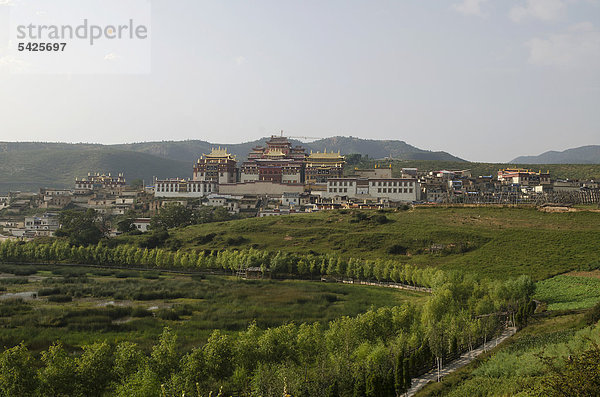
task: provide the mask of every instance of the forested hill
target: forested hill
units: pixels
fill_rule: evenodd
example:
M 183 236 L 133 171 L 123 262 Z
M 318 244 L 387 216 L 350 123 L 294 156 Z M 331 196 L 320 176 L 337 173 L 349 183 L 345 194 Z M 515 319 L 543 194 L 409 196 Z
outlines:
M 522 156 L 515 159 L 511 162 L 519 163 L 538 164 L 600 164 L 600 145 L 589 145 L 558 152 L 560 151 L 549 151 L 537 156 Z
M 244 159 L 254 146 L 264 145 L 268 137 L 259 140 L 235 144 L 213 143 L 200 140 L 148 142 L 113 145 L 55 143 L 40 143 L 32 142 L 14 143 L 0 142 L 0 153 L 44 150 L 50 152 L 57 150 L 71 150 L 94 149 L 130 151 L 145 153 L 177 161 L 194 162 L 201 154 L 210 152 L 213 147 L 225 147 L 240 159 Z M 395 158 L 411 160 L 430 160 L 465 161 L 446 152 L 436 152 L 420 149 L 399 140 L 372 140 L 339 136 L 306 143 L 291 139 L 293 145 L 301 145 L 309 151 L 339 151 L 343 154 L 351 154 L 355 153 L 372 158 L 382 158 L 391 156 Z
M 124 171 L 127 180 L 142 179 L 147 183 L 151 183 L 153 176 L 162 178 L 191 176 L 191 163 L 186 161 L 178 161 L 138 152 L 104 148 L 100 146 L 81 146 L 76 149 L 72 147 L 57 145 L 37 149 L 32 145 L 26 150 L 0 152 L 0 192 L 17 191 L 36 191 L 41 187 L 55 187 L 59 188 L 72 187 L 76 177 L 84 177 L 90 172 L 96 171 L 116 174 Z

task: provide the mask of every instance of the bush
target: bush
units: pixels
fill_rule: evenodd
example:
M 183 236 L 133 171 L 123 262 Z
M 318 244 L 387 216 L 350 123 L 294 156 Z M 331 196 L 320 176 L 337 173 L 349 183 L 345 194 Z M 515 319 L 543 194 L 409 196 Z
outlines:
M 133 278 L 138 277 L 141 275 L 137 272 L 131 271 L 123 271 L 115 274 L 115 277 L 118 278 Z
M 216 234 L 214 233 L 207 233 L 209 234 L 197 236 L 194 240 L 194 242 L 198 244 L 205 244 L 211 242 L 216 236 Z
M 68 295 L 50 295 L 52 296 L 48 296 L 47 300 L 50 302 L 61 303 L 70 302 L 72 301 L 72 297 Z
M 156 312 L 156 316 L 164 320 L 168 320 L 175 321 L 180 319 L 179 316 L 175 310 L 169 309 L 160 309 Z
M 237 236 L 239 237 L 230 237 L 226 239 L 225 243 L 229 246 L 233 246 L 240 245 L 244 243 L 249 241 L 248 239 L 242 236 Z
M 407 251 L 407 247 L 404 246 L 400 244 L 395 244 L 391 246 L 390 246 L 387 251 L 389 254 L 398 255 L 406 255 Z
M 380 214 L 373 216 L 372 219 L 375 223 L 380 224 L 384 224 L 389 222 L 389 220 L 386 215 Z
M 132 309 L 131 314 L 132 317 L 139 317 L 137 318 L 152 316 L 152 312 L 143 307 L 137 306 Z
M 39 290 L 38 292 L 38 296 L 47 296 L 60 294 L 62 292 L 60 288 L 54 287 L 56 288 L 44 288 Z
M 146 272 L 142 272 L 141 274 L 144 279 L 159 279 L 160 275 L 160 273 L 159 272 L 147 271 Z
M 584 318 L 585 322 L 589 325 L 591 325 L 597 323 L 600 319 L 600 303 L 597 303 L 597 304 L 587 311 Z
M 28 283 L 28 279 L 24 277 L 13 277 L 15 278 L 10 278 L 0 279 L 0 284 L 26 284 Z

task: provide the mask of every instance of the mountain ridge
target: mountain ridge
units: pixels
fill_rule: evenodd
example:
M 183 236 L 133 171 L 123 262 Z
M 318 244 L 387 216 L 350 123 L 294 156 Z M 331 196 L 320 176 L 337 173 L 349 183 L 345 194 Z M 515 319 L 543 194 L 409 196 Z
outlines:
M 567 149 L 563 151 L 548 151 L 536 156 L 521 156 L 512 160 L 511 163 L 545 164 L 600 164 L 600 145 L 587 145 L 579 147 Z
M 15 151 L 63 149 L 61 150 L 84 149 L 113 149 L 145 153 L 174 160 L 195 162 L 201 154 L 210 152 L 213 147 L 225 147 L 240 160 L 243 160 L 254 146 L 263 145 L 269 137 L 265 137 L 257 140 L 233 144 L 213 143 L 202 140 L 166 141 L 153 141 L 108 145 L 89 143 L 32 142 L 0 142 L 0 153 Z M 339 151 L 343 154 L 363 154 L 375 159 L 390 156 L 395 158 L 411 160 L 431 160 L 466 161 L 443 151 L 431 151 L 418 148 L 400 140 L 377 140 L 338 136 L 309 142 L 302 142 L 294 139 L 290 139 L 293 145 L 301 145 L 308 151 L 325 151 L 323 150 Z

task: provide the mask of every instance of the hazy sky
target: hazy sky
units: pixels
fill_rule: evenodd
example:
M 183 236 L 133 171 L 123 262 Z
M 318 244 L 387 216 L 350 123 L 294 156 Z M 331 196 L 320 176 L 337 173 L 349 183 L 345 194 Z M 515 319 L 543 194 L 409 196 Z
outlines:
M 11 60 L 8 56 L 8 3 L 20 0 L 0 0 L 0 141 L 49 141 L 110 143 L 194 139 L 231 143 L 256 139 L 283 129 L 288 135 L 318 137 L 341 135 L 377 139 L 400 139 L 423 149 L 443 150 L 473 161 L 508 161 L 517 156 L 590 144 L 600 144 L 600 0 L 396 0 L 392 1 L 312 0 L 235 1 L 151 0 L 151 73 L 136 75 L 19 75 L 10 73 Z

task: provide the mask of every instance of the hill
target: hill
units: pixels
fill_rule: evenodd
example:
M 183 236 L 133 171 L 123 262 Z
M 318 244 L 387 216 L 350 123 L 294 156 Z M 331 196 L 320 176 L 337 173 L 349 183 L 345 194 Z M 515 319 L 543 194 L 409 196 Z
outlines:
M 549 151 L 536 156 L 524 156 L 518 157 L 511 161 L 517 163 L 540 164 L 600 164 L 600 145 L 589 145 L 576 148 L 569 149 L 561 152 L 557 151 Z
M 191 167 L 188 162 L 177 161 L 154 156 L 149 154 L 98 147 L 81 146 L 76 148 L 69 146 L 63 147 L 59 145 L 34 150 L 21 150 L 0 152 L 0 192 L 7 192 L 11 190 L 35 191 L 42 187 L 55 187 L 59 188 L 72 187 L 76 177 L 84 177 L 91 171 L 98 171 L 114 173 L 124 172 L 128 180 L 141 179 L 148 183 L 152 181 L 153 176 L 164 177 L 189 176 Z
M 576 268 L 600 268 L 600 246 L 594 242 L 600 240 L 600 213 L 585 211 L 565 213 L 544 213 L 531 208 L 463 207 L 417 207 L 408 211 L 369 212 L 345 210 L 277 217 L 255 218 L 190 226 L 186 228 L 172 230 L 167 246 L 180 246 L 189 250 L 211 250 L 253 248 L 275 252 L 279 251 L 302 254 L 310 253 L 323 254 L 334 253 L 346 258 L 391 259 L 419 266 L 438 266 L 444 269 L 457 269 L 480 276 L 495 278 L 504 278 L 527 274 L 538 281 Z M 147 236 L 119 236 L 116 241 L 142 242 Z
M 112 145 L 87 144 L 83 143 L 73 144 L 63 143 L 11 142 L 0 142 L 0 152 L 43 150 L 96 149 L 133 151 L 145 153 L 178 161 L 195 162 L 201 154 L 210 152 L 211 148 L 220 146 L 225 147 L 240 159 L 244 159 L 254 146 L 264 145 L 268 138 L 263 138 L 258 140 L 235 144 L 212 143 L 199 140 L 148 142 Z M 337 136 L 310 142 L 303 142 L 291 139 L 293 145 L 301 145 L 309 151 L 321 151 L 325 150 L 339 151 L 343 154 L 351 154 L 355 153 L 372 158 L 382 158 L 390 156 L 402 159 L 436 160 L 457 161 L 465 161 L 446 152 L 436 152 L 420 149 L 400 140 L 372 140 L 349 137 L 341 137 Z

